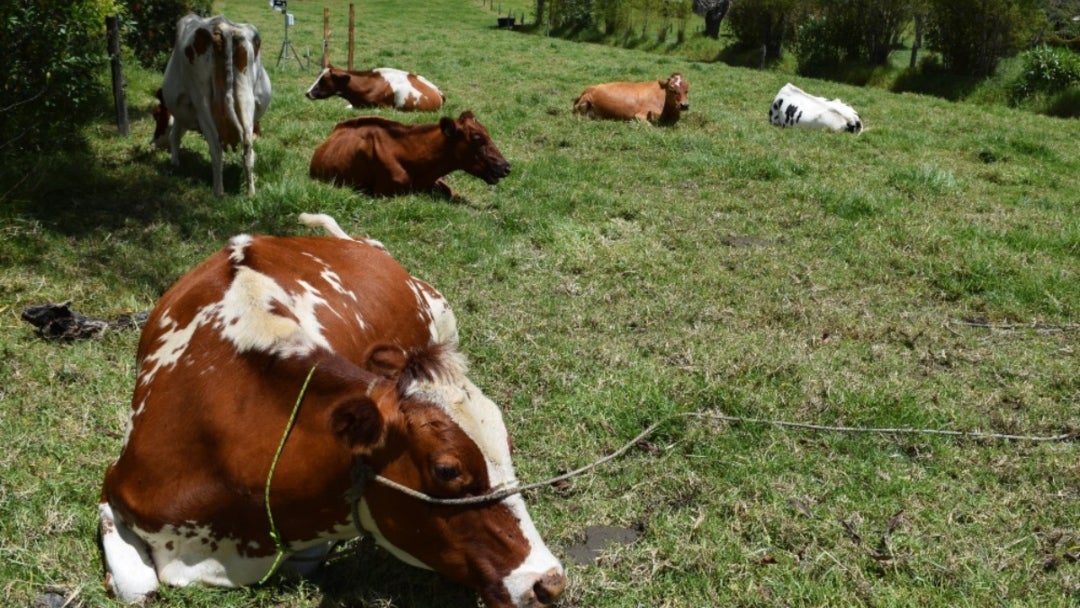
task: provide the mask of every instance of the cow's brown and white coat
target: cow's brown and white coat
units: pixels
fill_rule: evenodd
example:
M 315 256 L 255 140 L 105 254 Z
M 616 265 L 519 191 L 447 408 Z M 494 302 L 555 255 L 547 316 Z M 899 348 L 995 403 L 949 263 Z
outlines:
M 455 170 L 463 170 L 493 185 L 510 173 L 510 166 L 491 138 L 486 128 L 476 120 L 471 111 L 465 111 L 456 120 L 445 116 L 437 123 L 407 125 L 379 117 L 361 117 L 338 123 L 325 141 L 316 148 L 309 166 L 309 173 L 311 177 L 381 196 L 391 196 L 417 192 L 431 192 L 448 196 L 454 194 L 442 178 Z
M 689 107 L 688 93 L 689 83 L 681 73 L 676 72 L 666 79 L 643 82 L 613 82 L 589 86 L 574 100 L 573 109 L 575 113 L 598 119 L 625 120 L 637 120 L 666 125 L 674 124 Z
M 248 24 L 236 24 L 221 16 L 207 19 L 190 13 L 178 21 L 175 45 L 166 67 L 163 83 L 158 94 L 160 105 L 153 110 L 157 122 L 154 138 L 155 145 L 170 148 L 172 164 L 178 166 L 180 141 L 187 130 L 199 131 L 208 143 L 213 171 L 213 188 L 216 195 L 223 195 L 223 149 L 241 147 L 248 193 L 255 194 L 254 143 L 258 120 L 270 104 L 271 88 L 269 78 L 262 64 L 260 49 L 261 43 L 257 28 Z
M 376 241 L 349 238 L 328 216 L 303 216 L 306 223 L 325 227 L 335 238 L 240 236 L 170 287 L 149 316 L 138 348 L 138 373 L 129 427 L 121 454 L 106 472 L 99 508 L 102 545 L 109 589 L 126 602 L 143 601 L 162 584 L 249 585 L 270 572 L 276 556 L 263 496 L 272 461 L 298 398 L 298 411 L 272 478 L 270 508 L 290 558 L 320 558 L 334 540 L 355 537 L 360 527 L 403 561 L 435 570 L 478 591 L 490 608 L 532 608 L 549 605 L 561 594 L 566 582 L 563 570 L 540 537 L 519 494 L 477 507 L 432 506 L 381 485 L 369 484 L 363 492 L 355 522 L 348 497 L 354 467 L 364 464 L 383 476 L 430 495 L 445 497 L 475 496 L 516 482 L 507 433 L 500 411 L 465 374 L 454 315 L 439 291 L 403 270 Z
M 353 71 L 327 66 L 307 91 L 306 96 L 313 100 L 327 99 L 336 95 L 346 99 L 352 108 L 368 108 L 391 107 L 401 111 L 438 111 L 445 101 L 445 95 L 429 80 L 417 74 L 394 68 L 385 67 L 362 71 Z

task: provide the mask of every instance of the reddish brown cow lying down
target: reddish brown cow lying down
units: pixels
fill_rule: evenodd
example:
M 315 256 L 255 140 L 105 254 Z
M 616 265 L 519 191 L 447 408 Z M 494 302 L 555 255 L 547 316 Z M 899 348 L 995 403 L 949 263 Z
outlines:
M 595 119 L 630 120 L 639 120 L 662 124 L 673 124 L 679 120 L 681 112 L 689 109 L 688 92 L 689 84 L 685 77 L 676 72 L 666 79 L 643 82 L 615 82 L 589 86 L 574 101 L 574 112 Z
M 379 117 L 361 117 L 338 123 L 327 139 L 315 151 L 308 170 L 311 177 L 382 196 L 392 196 L 414 192 L 431 192 L 453 197 L 453 192 L 442 178 L 455 170 L 463 170 L 493 185 L 510 173 L 510 166 L 491 139 L 485 127 L 477 121 L 471 111 L 464 111 L 457 120 L 444 116 L 438 123 L 407 125 Z

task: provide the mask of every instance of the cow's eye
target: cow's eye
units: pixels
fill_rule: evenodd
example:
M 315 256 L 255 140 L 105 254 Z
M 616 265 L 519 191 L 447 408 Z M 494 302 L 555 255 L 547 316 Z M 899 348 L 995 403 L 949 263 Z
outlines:
M 436 464 L 434 470 L 436 477 L 443 482 L 452 482 L 460 476 L 460 471 L 457 466 L 450 464 Z

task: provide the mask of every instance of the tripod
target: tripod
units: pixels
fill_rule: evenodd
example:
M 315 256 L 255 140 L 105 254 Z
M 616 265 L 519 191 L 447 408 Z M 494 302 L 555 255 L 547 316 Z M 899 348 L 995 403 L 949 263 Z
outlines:
M 289 39 L 290 15 L 287 9 L 287 0 L 273 0 L 273 8 L 276 10 L 280 9 L 284 17 L 284 37 L 278 59 L 277 66 L 280 67 L 284 61 L 286 68 L 288 63 L 288 56 L 290 51 L 300 67 L 304 67 L 302 62 L 298 54 Z

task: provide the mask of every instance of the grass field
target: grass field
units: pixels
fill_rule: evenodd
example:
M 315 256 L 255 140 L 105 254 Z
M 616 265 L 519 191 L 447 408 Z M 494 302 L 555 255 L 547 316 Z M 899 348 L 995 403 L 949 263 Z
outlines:
M 52 587 L 85 606 L 112 605 L 103 590 L 95 536 L 97 500 L 103 469 L 119 453 L 134 379 L 134 331 L 75 343 L 46 343 L 18 318 L 24 306 L 72 299 L 75 310 L 98 318 L 147 309 L 172 282 L 239 232 L 303 234 L 295 219 L 301 211 L 332 213 L 348 232 L 376 237 L 412 272 L 441 289 L 455 307 L 473 380 L 504 408 L 520 477 L 532 481 L 591 462 L 668 415 L 700 411 L 819 424 L 969 430 L 1038 435 L 1074 434 L 1072 441 L 1040 443 L 933 436 L 812 432 L 695 419 L 671 421 L 639 449 L 560 490 L 530 494 L 531 514 L 554 552 L 564 558 L 592 524 L 640 529 L 636 542 L 607 549 L 595 564 L 566 563 L 571 582 L 561 606 L 587 608 L 741 606 L 1075 606 L 1080 600 L 1080 147 L 1077 122 L 810 80 L 797 82 L 813 94 L 842 98 L 857 109 L 868 129 L 859 136 L 776 129 L 767 123 L 767 109 L 784 76 L 495 29 L 495 14 L 476 0 L 357 2 L 356 67 L 394 66 L 423 73 L 449 96 L 444 115 L 474 110 L 514 168 L 495 188 L 461 173 L 449 178 L 459 201 L 417 195 L 378 200 L 308 180 L 309 155 L 337 121 L 356 114 L 341 99 L 314 103 L 302 97 L 318 68 L 276 67 L 283 19 L 263 2 L 218 1 L 221 13 L 258 25 L 275 95 L 256 146 L 257 196 L 244 197 L 238 154 L 227 156 L 225 198 L 212 197 L 206 145 L 189 133 L 179 170 L 151 148 L 149 106 L 161 76 L 126 64 L 133 134 L 123 140 L 105 117 L 86 132 L 86 147 L 0 169 L 0 567 L 0 602 L 23 607 Z M 317 582 L 278 582 L 255 589 L 165 589 L 157 606 L 464 607 L 478 603 L 472 594 L 359 541 L 337 555 Z M 584 120 L 570 114 L 571 101 L 586 85 L 610 80 L 658 78 L 678 70 L 690 79 L 691 110 L 672 128 Z M 320 56 L 323 6 L 331 9 L 333 61 L 343 65 L 348 2 L 293 0 L 290 38 L 299 53 Z M 377 113 L 406 122 L 433 122 L 439 115 Z

